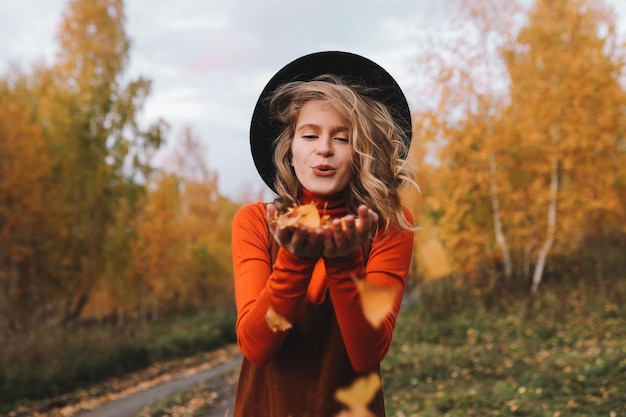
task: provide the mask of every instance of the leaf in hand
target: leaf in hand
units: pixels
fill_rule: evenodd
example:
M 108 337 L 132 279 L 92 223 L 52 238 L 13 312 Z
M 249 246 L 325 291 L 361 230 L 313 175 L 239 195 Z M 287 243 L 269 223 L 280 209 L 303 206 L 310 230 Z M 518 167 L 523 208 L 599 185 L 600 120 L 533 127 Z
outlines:
M 365 317 L 374 327 L 378 328 L 386 317 L 393 309 L 398 291 L 395 287 L 382 287 L 365 280 L 360 280 L 354 279 L 361 298 L 361 303 Z
M 336 390 L 335 399 L 349 408 L 335 417 L 369 417 L 374 415 L 367 408 L 368 404 L 373 400 L 374 396 L 381 387 L 381 383 L 380 376 L 376 373 L 371 373 L 370 375 L 361 377 L 356 380 L 348 387 Z
M 320 216 L 316 206 L 314 202 L 299 206 L 291 207 L 284 213 L 276 216 L 274 220 L 275 224 L 275 227 L 282 230 L 291 227 L 297 227 L 301 225 L 304 225 L 311 229 L 323 226 L 328 222 L 329 217 L 328 215 Z
M 279 314 L 275 312 L 275 310 L 271 307 L 266 311 L 265 319 L 268 325 L 273 332 L 284 331 L 288 330 L 292 328 L 292 324 L 287 320 Z

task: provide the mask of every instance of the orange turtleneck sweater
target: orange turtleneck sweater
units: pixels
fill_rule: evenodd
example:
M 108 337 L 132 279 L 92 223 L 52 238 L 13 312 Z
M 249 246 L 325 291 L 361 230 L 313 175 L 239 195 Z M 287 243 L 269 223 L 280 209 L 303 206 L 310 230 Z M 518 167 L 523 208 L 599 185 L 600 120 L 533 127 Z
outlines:
M 358 372 L 362 373 L 376 368 L 385 355 L 390 344 L 406 281 L 413 247 L 413 236 L 412 232 L 382 231 L 375 236 L 366 265 L 361 249 L 345 257 L 329 259 L 305 259 L 297 257 L 280 247 L 273 265 L 270 253 L 271 240 L 266 221 L 265 203 L 260 202 L 244 206 L 234 215 L 232 231 L 232 245 L 236 303 L 238 315 L 236 327 L 240 349 L 246 358 L 256 365 L 266 364 L 276 355 L 289 332 L 273 332 L 266 323 L 265 316 L 270 307 L 290 322 L 294 322 L 302 304 L 307 302 L 317 305 L 325 301 L 326 293 L 330 295 L 345 347 L 353 367 Z M 379 328 L 373 328 L 362 314 L 357 288 L 351 276 L 361 277 L 380 286 L 395 287 L 399 289 L 394 309 Z M 319 209 L 334 218 L 346 215 L 345 199 L 337 195 L 324 201 L 304 190 L 300 203 L 304 204 L 315 201 Z M 411 220 L 410 213 L 405 209 L 405 215 Z

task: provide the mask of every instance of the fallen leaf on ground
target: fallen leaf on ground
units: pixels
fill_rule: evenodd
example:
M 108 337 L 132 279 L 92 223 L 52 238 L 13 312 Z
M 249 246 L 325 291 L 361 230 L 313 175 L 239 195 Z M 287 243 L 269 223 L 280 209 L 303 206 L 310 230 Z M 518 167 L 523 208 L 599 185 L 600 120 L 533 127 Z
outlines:
M 8 416 L 26 415 L 36 417 L 62 417 L 73 416 L 88 412 L 107 402 L 128 397 L 155 386 L 172 380 L 187 377 L 217 365 L 239 357 L 240 351 L 237 344 L 233 343 L 217 350 L 204 353 L 188 358 L 156 363 L 143 370 L 132 372 L 116 378 L 112 378 L 100 384 L 48 399 L 36 402 L 27 406 L 21 406 L 10 412 Z M 59 406 L 50 407 L 51 403 Z
M 266 311 L 265 319 L 268 325 L 273 332 L 284 331 L 288 330 L 292 328 L 292 324 L 287 320 L 279 314 L 275 312 L 275 310 L 271 307 Z

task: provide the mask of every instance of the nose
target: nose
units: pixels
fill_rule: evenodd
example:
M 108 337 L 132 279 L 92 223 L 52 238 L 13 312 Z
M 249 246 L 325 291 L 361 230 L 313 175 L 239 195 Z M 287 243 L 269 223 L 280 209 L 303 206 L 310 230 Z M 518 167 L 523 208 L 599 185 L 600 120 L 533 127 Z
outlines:
M 320 155 L 327 157 L 333 155 L 332 139 L 329 135 L 325 135 L 321 137 L 320 137 L 318 141 L 317 142 L 317 147 L 316 152 Z

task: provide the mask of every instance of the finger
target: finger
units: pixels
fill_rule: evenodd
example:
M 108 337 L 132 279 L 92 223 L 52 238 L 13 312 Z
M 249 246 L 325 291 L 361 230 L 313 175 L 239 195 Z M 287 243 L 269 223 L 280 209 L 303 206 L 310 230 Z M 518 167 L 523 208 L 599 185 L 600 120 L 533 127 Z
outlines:
M 323 248 L 322 243 L 323 238 L 321 229 L 309 230 L 305 225 L 296 231 L 292 240 L 292 245 L 295 253 L 299 256 L 308 258 L 320 256 Z
M 371 218 L 374 225 L 377 225 L 379 220 L 379 216 L 375 211 L 371 210 L 369 210 L 370 218 Z
M 324 247 L 324 253 L 328 255 L 334 253 L 336 250 L 335 237 L 332 224 L 330 226 L 326 226 L 323 230 L 322 239 Z
M 377 213 L 370 209 L 364 207 L 363 211 L 363 215 L 359 219 L 360 221 L 357 225 L 357 229 L 359 238 L 364 241 L 370 238 L 376 231 L 378 223 L 379 218 Z
M 358 209 L 358 222 L 356 222 L 357 230 L 361 235 L 365 230 L 366 234 L 370 227 L 370 219 L 369 214 L 370 210 L 364 205 L 360 205 Z
M 316 228 L 314 231 L 309 233 L 308 240 L 310 245 L 318 247 L 322 245 L 323 243 L 324 238 L 323 231 L 321 228 Z
M 293 231 L 287 228 L 283 229 L 271 229 L 273 235 L 275 240 L 282 246 L 286 246 L 285 245 L 290 243 L 292 239 L 292 234 Z
M 293 235 L 291 239 L 291 243 L 293 244 L 294 248 L 300 249 L 304 247 L 307 243 L 309 236 L 308 230 L 307 226 L 301 225 L 295 229 Z
M 341 236 L 343 240 L 352 241 L 357 237 L 357 230 L 356 219 L 353 215 L 348 215 L 343 218 L 342 236 Z
M 343 223 L 340 219 L 335 219 L 332 223 L 332 231 L 334 243 L 334 246 L 337 252 L 343 253 L 346 249 L 350 242 L 353 242 L 356 237 L 356 231 L 354 221 L 354 216 L 348 215 L 344 219 Z
M 266 206 L 266 221 L 272 230 L 275 226 L 275 222 L 277 211 L 276 207 L 272 203 L 268 203 Z

